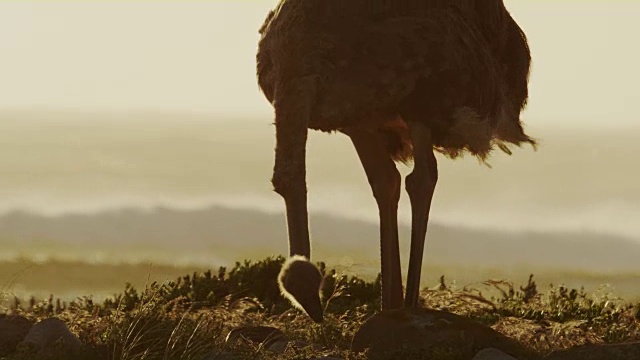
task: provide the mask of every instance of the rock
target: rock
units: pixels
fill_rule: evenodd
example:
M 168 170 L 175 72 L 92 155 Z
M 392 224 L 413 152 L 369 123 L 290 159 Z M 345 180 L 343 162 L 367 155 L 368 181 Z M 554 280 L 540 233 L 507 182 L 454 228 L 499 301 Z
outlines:
M 493 348 L 489 348 L 482 350 L 475 355 L 472 360 L 519 360 L 497 349 Z
M 306 348 L 311 347 L 315 350 L 321 350 L 321 347 L 307 342 L 301 341 L 293 341 L 287 340 L 283 338 L 283 339 L 278 340 L 271 342 L 267 348 L 267 350 L 275 353 L 282 354 L 290 347 L 298 349 L 302 349 Z
M 0 314 L 0 357 L 6 356 L 15 352 L 18 344 L 23 340 L 33 325 L 33 323 L 23 316 Z
M 631 343 L 609 344 L 593 344 L 578 346 L 570 349 L 554 352 L 547 356 L 544 360 L 631 360 L 636 360 L 640 359 L 640 342 L 629 342 Z
M 213 351 L 211 351 L 211 352 L 204 356 L 203 360 L 235 360 L 240 358 L 231 352 L 224 350 L 223 351 L 217 350 Z
M 277 328 L 264 326 L 252 326 L 248 327 L 241 327 L 231 330 L 227 336 L 225 341 L 229 343 L 234 343 L 239 340 L 243 340 L 258 344 L 262 344 L 266 345 L 271 342 L 284 339 L 285 337 L 283 332 Z
M 69 356 L 77 355 L 80 351 L 82 344 L 78 338 L 72 333 L 64 322 L 56 318 L 47 318 L 33 325 L 23 340 L 22 344 L 34 347 L 39 350 L 38 355 L 44 358 L 54 355 L 60 355 L 62 353 Z
M 472 320 L 447 312 L 425 309 L 401 309 L 384 311 L 368 319 L 357 332 L 353 339 L 351 349 L 355 352 L 363 352 L 368 349 L 367 355 L 369 359 L 391 359 L 402 358 L 409 359 L 413 356 L 420 358 L 444 358 L 454 360 L 471 360 L 478 351 L 488 348 L 497 349 L 520 360 L 528 360 L 539 359 L 539 356 L 516 341 L 505 336 L 486 326 Z
M 282 331 L 276 328 L 264 326 L 252 326 L 250 327 L 241 327 L 233 329 L 227 336 L 226 342 L 233 343 L 242 340 L 251 342 L 260 345 L 265 349 L 271 352 L 282 354 L 290 347 L 301 349 L 312 346 L 314 350 L 319 350 L 322 348 L 307 342 L 287 339 Z

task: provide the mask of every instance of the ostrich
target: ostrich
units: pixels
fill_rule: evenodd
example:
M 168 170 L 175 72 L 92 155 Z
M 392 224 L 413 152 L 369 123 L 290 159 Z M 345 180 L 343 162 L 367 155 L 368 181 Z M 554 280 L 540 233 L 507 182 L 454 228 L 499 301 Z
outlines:
M 308 129 L 344 133 L 352 141 L 370 185 L 379 210 L 382 287 L 382 310 L 417 307 L 423 254 L 431 203 L 438 176 L 435 151 L 454 159 L 468 152 L 484 162 L 495 147 L 511 155 L 510 144 L 536 143 L 523 132 L 520 115 L 527 102 L 530 55 L 525 35 L 507 11 L 502 0 L 282 0 L 261 26 L 257 58 L 258 84 L 275 111 L 276 146 L 272 185 L 285 201 L 290 257 L 282 268 L 277 280 L 284 296 L 318 323 L 324 318 L 319 292 L 323 277 L 310 260 L 305 157 Z M 405 297 L 403 293 L 398 238 L 397 212 L 402 180 L 396 166 L 397 161 L 406 163 L 412 160 L 414 168 L 404 181 L 412 212 L 410 254 Z

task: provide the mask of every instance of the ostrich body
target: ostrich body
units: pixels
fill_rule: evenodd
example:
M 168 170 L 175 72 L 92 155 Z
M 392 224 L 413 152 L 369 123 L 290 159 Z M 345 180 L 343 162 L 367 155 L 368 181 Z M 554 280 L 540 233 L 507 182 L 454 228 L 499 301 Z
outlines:
M 370 184 L 379 209 L 383 310 L 403 307 L 403 297 L 398 237 L 397 211 L 402 181 L 394 161 L 414 161 L 413 172 L 405 179 L 412 210 L 411 246 L 404 307 L 417 307 L 423 253 L 431 202 L 438 177 L 435 150 L 453 159 L 467 152 L 484 161 L 495 146 L 510 154 L 508 144 L 535 143 L 523 131 L 519 116 L 526 103 L 530 56 L 525 35 L 499 0 L 282 0 L 274 11 L 270 12 L 262 28 L 257 58 L 258 83 L 275 110 L 276 143 L 273 187 L 285 200 L 291 259 L 284 266 L 278 278 L 282 292 L 316 321 L 321 321 L 323 316 L 318 293 L 321 281 L 319 271 L 310 261 L 305 158 L 308 129 L 344 133 L 351 139 Z

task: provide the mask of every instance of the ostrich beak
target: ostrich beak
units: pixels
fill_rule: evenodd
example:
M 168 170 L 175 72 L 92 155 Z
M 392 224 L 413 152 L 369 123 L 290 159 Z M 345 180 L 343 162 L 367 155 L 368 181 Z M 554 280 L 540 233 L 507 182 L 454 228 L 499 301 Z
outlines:
M 316 294 L 316 296 L 309 296 L 305 299 L 297 299 L 300 305 L 303 309 L 311 318 L 314 322 L 318 323 L 322 323 L 323 319 L 323 315 L 324 311 L 321 303 L 319 294 Z

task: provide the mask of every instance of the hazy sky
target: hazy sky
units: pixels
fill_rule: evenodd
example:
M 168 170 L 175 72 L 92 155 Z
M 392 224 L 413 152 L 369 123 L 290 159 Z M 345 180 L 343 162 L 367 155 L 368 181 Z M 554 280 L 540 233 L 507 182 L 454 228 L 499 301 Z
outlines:
M 271 115 L 271 109 L 257 89 L 255 77 L 255 54 L 258 37 L 257 31 L 268 10 L 276 3 L 271 0 L 235 1 L 152 1 L 54 2 L 0 1 L 0 110 L 19 108 L 127 109 L 187 111 L 233 115 Z M 625 126 L 638 123 L 640 119 L 633 105 L 640 103 L 640 69 L 640 48 L 637 44 L 637 36 L 640 32 L 640 1 L 552 1 L 510 0 L 507 5 L 529 36 L 534 57 L 534 70 L 531 83 L 531 101 L 527 116 L 538 124 Z

